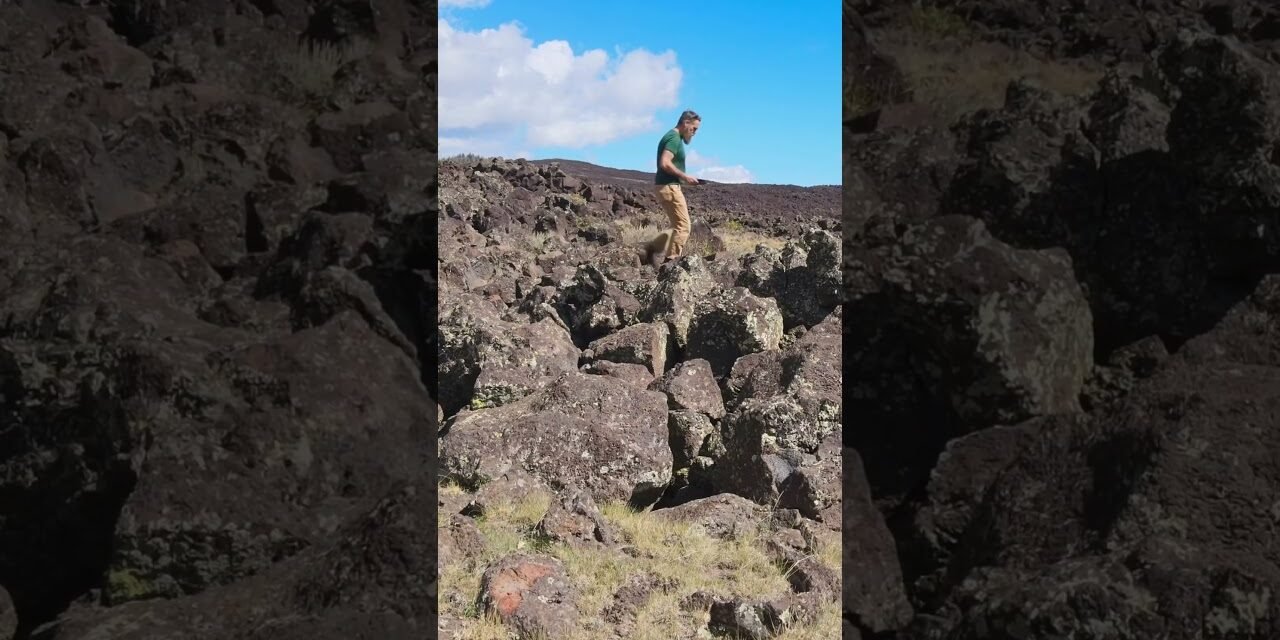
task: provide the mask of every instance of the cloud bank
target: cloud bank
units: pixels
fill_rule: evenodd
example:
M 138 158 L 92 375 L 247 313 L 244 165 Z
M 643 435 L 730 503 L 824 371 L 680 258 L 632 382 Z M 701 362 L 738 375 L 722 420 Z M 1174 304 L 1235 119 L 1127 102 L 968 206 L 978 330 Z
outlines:
M 686 166 L 696 178 L 725 183 L 751 183 L 755 181 L 755 175 L 743 165 L 724 166 L 717 158 L 703 156 L 693 149 L 689 149 L 686 158 Z
M 439 121 L 442 156 L 465 152 L 487 155 L 514 155 L 517 149 L 548 146 L 583 148 L 662 128 L 655 116 L 658 110 L 675 107 L 683 74 L 673 51 L 655 53 L 639 48 L 613 57 L 599 49 L 575 53 L 567 41 L 551 40 L 536 45 L 516 22 L 477 31 L 456 30 L 446 19 L 439 19 Z M 450 0 L 441 6 L 474 6 L 486 0 Z

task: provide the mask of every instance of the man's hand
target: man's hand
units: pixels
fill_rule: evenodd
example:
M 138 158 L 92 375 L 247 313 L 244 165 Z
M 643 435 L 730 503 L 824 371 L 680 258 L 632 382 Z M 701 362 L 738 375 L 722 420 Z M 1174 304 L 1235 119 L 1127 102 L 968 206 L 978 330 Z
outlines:
M 684 182 L 689 185 L 699 185 L 699 180 L 692 176 L 686 174 L 683 178 Z

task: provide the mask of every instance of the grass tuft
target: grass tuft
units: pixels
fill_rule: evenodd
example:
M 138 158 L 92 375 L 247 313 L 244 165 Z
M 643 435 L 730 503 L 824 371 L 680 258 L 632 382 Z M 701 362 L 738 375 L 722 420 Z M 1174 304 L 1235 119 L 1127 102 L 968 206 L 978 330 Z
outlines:
M 962 17 L 947 10 L 935 7 L 924 7 L 916 6 L 907 15 L 906 24 L 913 32 L 924 38 L 939 39 L 968 37 L 973 33 L 968 22 Z
M 285 57 L 285 72 L 289 80 L 300 90 L 310 98 L 314 99 L 327 97 L 333 87 L 335 74 L 342 65 L 367 55 L 367 46 L 351 45 L 339 45 L 331 43 L 315 41 L 307 41 Z

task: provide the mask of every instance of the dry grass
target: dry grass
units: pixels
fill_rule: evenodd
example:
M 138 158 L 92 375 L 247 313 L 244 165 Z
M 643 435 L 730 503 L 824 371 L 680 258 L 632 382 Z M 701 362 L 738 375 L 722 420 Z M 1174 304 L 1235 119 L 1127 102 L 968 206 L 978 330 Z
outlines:
M 724 255 L 732 260 L 737 260 L 746 255 L 753 253 L 760 244 L 776 250 L 781 250 L 786 244 L 786 239 L 769 236 L 748 228 L 739 221 L 731 218 L 715 226 L 714 231 L 724 242 Z
M 1042 59 L 999 43 L 981 41 L 962 17 L 937 8 L 921 8 L 909 12 L 895 24 L 874 34 L 876 46 L 883 53 L 893 58 L 901 68 L 916 103 L 927 106 L 940 120 L 949 123 L 964 114 L 984 108 L 999 108 L 1003 103 L 1006 88 L 1011 81 L 1027 77 L 1047 89 L 1067 95 L 1081 95 L 1093 90 L 1106 70 L 1099 64 L 1058 62 Z M 870 100 L 862 95 L 873 93 L 874 87 L 861 87 L 855 82 L 846 90 L 851 92 L 855 103 Z
M 289 80 L 299 89 L 311 98 L 319 98 L 327 96 L 332 88 L 335 74 L 344 64 L 368 55 L 369 45 L 360 41 L 347 45 L 338 45 L 326 42 L 308 41 L 284 57 L 285 72 Z
M 511 640 L 516 637 L 507 626 L 503 624 L 494 616 L 485 615 L 467 626 L 461 638 L 465 640 Z
M 736 260 L 754 251 L 758 245 L 763 245 L 779 250 L 786 244 L 785 240 L 768 236 L 746 228 L 735 219 L 714 226 L 713 232 L 723 240 L 725 247 L 721 253 L 726 258 Z M 624 219 L 616 222 L 622 242 L 628 246 L 640 247 L 652 241 L 661 233 L 666 230 L 665 224 L 658 222 L 653 216 L 636 219 Z M 712 247 L 699 245 L 694 239 L 686 248 L 686 253 L 706 256 L 713 253 Z
M 1083 95 L 1093 90 L 1104 73 L 1104 69 L 1039 60 L 1027 54 L 993 43 L 973 43 L 965 45 L 921 47 L 904 43 L 886 46 L 898 60 L 913 92 L 914 101 L 927 107 L 950 123 L 964 114 L 985 108 L 998 108 L 1003 105 L 1006 90 L 1010 82 L 1020 78 L 1026 78 L 1049 90 L 1066 95 Z
M 780 250 L 786 245 L 786 240 L 767 236 L 748 230 L 740 231 L 722 231 L 718 232 L 725 244 L 724 254 L 735 260 L 754 252 L 760 244 L 776 250 Z
M 620 234 L 621 240 L 625 245 L 639 247 L 651 241 L 665 229 L 659 224 L 654 217 L 648 215 L 637 218 L 625 218 L 615 222 Z
M 524 237 L 526 245 L 536 253 L 542 253 L 552 246 L 554 237 L 550 232 L 533 232 Z
M 573 549 L 565 545 L 542 543 L 532 533 L 549 504 L 549 496 L 535 493 L 510 504 L 491 503 L 477 525 L 486 540 L 486 548 L 478 559 L 444 568 L 440 579 L 439 606 L 442 615 L 467 619 L 467 625 L 459 637 L 469 640 L 506 640 L 514 637 L 498 622 L 482 617 L 474 605 L 484 567 L 492 560 L 520 549 L 550 554 L 562 561 L 578 598 L 577 606 L 583 617 L 583 630 L 566 640 L 583 640 L 601 637 L 601 630 L 607 628 L 600 615 L 613 601 L 614 594 L 631 576 L 650 573 L 673 582 L 675 589 L 654 592 L 647 604 L 638 611 L 630 637 L 639 640 L 665 640 L 683 635 L 677 631 L 705 626 L 706 613 L 680 611 L 679 602 L 688 595 L 699 590 L 730 596 L 765 598 L 787 593 L 789 587 L 782 570 L 764 552 L 763 539 L 767 532 L 767 523 L 763 521 L 733 542 L 712 539 L 694 525 L 669 521 L 648 512 L 634 512 L 624 504 L 602 504 L 601 511 L 620 537 L 637 550 L 635 556 L 608 549 Z M 816 624 L 789 630 L 779 637 L 785 640 L 805 640 L 838 637 L 841 626 L 839 602 L 827 606 Z M 831 533 L 820 541 L 817 556 L 830 567 L 840 568 L 839 534 Z M 456 487 L 441 487 L 442 492 L 459 492 Z M 441 522 L 448 522 L 448 513 L 440 513 Z

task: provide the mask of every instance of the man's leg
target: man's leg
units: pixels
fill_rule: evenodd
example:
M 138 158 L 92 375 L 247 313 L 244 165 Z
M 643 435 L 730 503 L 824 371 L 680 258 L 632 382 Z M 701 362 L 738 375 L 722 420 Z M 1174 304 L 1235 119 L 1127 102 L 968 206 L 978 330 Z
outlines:
M 691 229 L 691 224 L 686 201 L 680 188 L 671 188 L 671 203 L 668 208 L 668 212 L 673 228 L 671 244 L 667 254 L 668 258 L 676 258 L 684 255 L 684 247 L 689 237 Z
M 672 250 L 672 244 L 676 235 L 676 229 L 670 229 L 662 232 L 649 244 L 650 258 L 657 258 L 652 261 L 660 264 L 662 259 L 670 255 Z M 677 215 L 675 210 L 677 206 L 675 196 L 679 191 L 671 185 L 660 185 L 655 190 L 655 194 L 674 228 Z
M 660 266 L 666 254 L 672 235 L 669 230 L 665 230 L 646 244 L 643 257 L 643 262 L 655 267 Z

